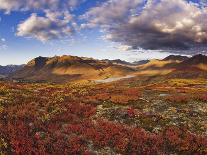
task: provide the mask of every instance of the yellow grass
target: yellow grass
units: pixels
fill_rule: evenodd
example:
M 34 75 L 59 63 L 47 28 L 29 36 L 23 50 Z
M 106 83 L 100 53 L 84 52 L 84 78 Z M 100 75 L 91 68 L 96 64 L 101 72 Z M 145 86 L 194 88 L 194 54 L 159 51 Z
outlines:
M 203 63 L 199 64 L 196 66 L 196 67 L 202 70 L 203 70 L 207 71 L 207 65 L 205 64 L 201 64 Z
M 207 84 L 207 80 L 203 79 L 171 79 L 173 80 L 169 80 L 168 83 L 171 85 L 181 86 L 182 87 L 190 85 L 206 85 Z
M 137 72 L 136 75 L 144 75 L 148 76 L 161 75 L 166 75 L 172 72 L 174 70 L 172 69 L 163 69 L 161 70 L 146 70 Z
M 155 60 L 152 60 L 148 63 L 140 66 L 139 68 L 142 69 L 146 69 L 150 67 L 156 67 L 161 68 L 165 66 L 166 65 L 173 63 L 178 63 L 181 61 L 162 61 L 154 59 Z

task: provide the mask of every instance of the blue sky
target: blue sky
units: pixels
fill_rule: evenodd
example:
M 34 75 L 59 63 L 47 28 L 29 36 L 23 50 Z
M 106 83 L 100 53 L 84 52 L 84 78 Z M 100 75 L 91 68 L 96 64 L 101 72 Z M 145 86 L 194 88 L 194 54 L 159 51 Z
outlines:
M 193 53 L 190 44 L 196 47 L 205 46 L 207 38 L 205 34 L 206 28 L 204 23 L 197 24 L 200 18 L 207 17 L 205 10 L 206 1 L 197 0 L 193 1 L 195 4 L 189 6 L 189 2 L 182 0 L 173 0 L 170 2 L 166 0 L 110 0 L 78 0 L 51 0 L 49 5 L 48 1 L 32 0 L 25 1 L 23 0 L 0 0 L 0 65 L 13 64 L 21 64 L 25 63 L 31 59 L 38 56 L 72 55 L 92 57 L 100 59 L 122 59 L 130 61 L 153 58 L 163 58 L 171 53 L 182 54 L 196 54 L 196 52 Z M 201 12 L 202 16 L 198 17 L 186 16 L 186 10 L 189 14 L 194 13 Z M 195 36 L 186 36 L 182 31 L 190 32 L 196 28 Z M 161 8 L 162 4 L 172 9 L 170 13 Z M 169 13 L 171 14 L 172 21 L 162 16 Z M 156 21 L 150 23 L 151 16 L 156 16 Z M 151 8 L 160 9 L 158 12 L 150 12 Z M 178 39 L 176 31 L 179 31 L 179 36 L 184 42 Z M 148 29 L 156 26 L 156 32 Z M 175 25 L 180 23 L 179 30 Z M 181 18 L 176 19 L 180 13 Z M 177 20 L 177 24 L 171 22 Z M 174 39 L 169 40 L 173 35 Z M 188 48 L 183 51 L 183 47 Z M 164 41 L 163 38 L 168 38 Z M 53 6 L 51 4 L 58 4 Z M 154 35 L 157 39 L 153 38 Z M 191 51 L 189 53 L 185 51 Z

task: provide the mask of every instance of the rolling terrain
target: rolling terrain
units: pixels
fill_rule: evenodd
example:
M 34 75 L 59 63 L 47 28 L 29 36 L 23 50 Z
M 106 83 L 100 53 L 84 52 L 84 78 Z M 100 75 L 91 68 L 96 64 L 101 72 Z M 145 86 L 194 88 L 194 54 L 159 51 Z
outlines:
M 87 80 L 92 80 L 103 79 L 112 77 L 116 77 L 125 76 L 131 74 L 136 71 L 132 68 L 124 65 L 117 64 L 117 62 L 106 60 L 97 60 L 89 58 L 70 56 L 62 56 L 60 57 L 55 57 L 49 58 L 43 57 L 39 57 L 32 60 L 20 70 L 16 72 L 12 75 L 10 77 L 14 79 L 20 79 L 36 81 L 62 82 L 76 81 Z
M 113 78 L 117 78 L 131 76 L 165 76 L 165 78 L 181 77 L 185 76 L 187 78 L 198 76 L 201 77 L 207 77 L 207 56 L 201 55 L 196 55 L 192 57 L 183 56 L 175 55 L 171 55 L 161 60 L 156 59 L 152 60 L 148 60 L 131 63 L 125 61 L 119 60 L 98 60 L 90 58 L 73 56 L 68 56 L 64 56 L 48 57 L 38 57 L 34 59 L 29 62 L 23 67 L 17 71 L 12 73 L 9 77 L 12 79 L 24 80 L 29 81 L 43 81 L 61 83 L 69 82 L 88 81 L 103 80 Z
M 95 83 L 91 81 L 59 84 L 55 83 L 20 83 L 8 81 L 0 82 L 0 154 L 6 155 L 15 154 L 22 154 L 81 155 L 130 155 L 134 154 L 139 155 L 192 155 L 196 154 L 203 155 L 207 154 L 207 80 L 204 78 L 172 78 L 168 79 L 165 75 L 160 75 L 156 74 L 156 76 L 136 76 L 126 79 L 121 79 L 107 83 Z M 43 64 L 40 63 L 36 68 L 42 68 Z
M 206 72 L 207 57 L 203 55 L 197 55 L 192 57 L 174 56 L 172 55 L 162 60 L 152 60 L 134 66 L 119 60 L 114 61 L 106 60 L 95 60 L 90 58 L 67 56 L 47 58 L 48 57 L 40 57 L 36 58 L 31 61 L 21 69 L 11 75 L 14 78 L 30 80 L 22 82 L 4 81 L 0 82 L 0 154 L 6 155 L 15 154 L 19 154 L 84 155 L 104 155 L 108 154 L 115 155 L 169 155 L 173 154 L 184 155 L 198 154 L 203 155 L 207 154 L 207 87 Z M 38 80 L 46 81 L 39 84 Z

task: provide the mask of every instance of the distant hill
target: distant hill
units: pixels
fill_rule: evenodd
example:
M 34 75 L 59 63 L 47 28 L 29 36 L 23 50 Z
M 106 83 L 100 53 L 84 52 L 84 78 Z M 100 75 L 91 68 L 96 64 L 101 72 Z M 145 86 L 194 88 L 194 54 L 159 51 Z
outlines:
M 175 66 L 181 62 L 182 61 L 180 61 L 173 59 L 165 59 L 161 60 L 157 59 L 154 59 L 150 60 L 146 63 L 144 63 L 140 65 L 139 65 L 136 67 L 140 70 L 152 70 L 161 69 L 165 69 L 174 68 Z
M 129 62 L 118 59 L 114 59 L 116 60 L 111 60 L 109 61 L 115 64 L 129 65 L 131 65 L 131 63 L 129 63 Z
M 155 59 L 150 60 L 148 63 L 144 63 L 143 65 L 138 66 L 138 69 L 145 70 L 162 69 L 169 69 L 169 68 L 177 70 L 191 70 L 189 71 L 196 70 L 207 70 L 207 56 L 200 54 L 190 57 L 177 55 L 171 55 L 161 60 Z
M 8 76 L 10 74 L 15 72 L 23 67 L 23 65 L 8 65 L 6 66 L 0 66 L 0 76 L 3 77 Z
M 65 56 L 45 57 L 38 57 L 32 60 L 26 65 L 24 67 L 13 74 L 10 77 L 14 79 L 20 79 L 36 81 L 42 81 L 59 82 L 63 82 L 83 80 L 92 80 L 103 79 L 113 77 L 125 76 L 131 74 L 135 72 L 135 70 L 127 66 L 122 65 L 118 64 L 115 64 L 114 61 L 98 60 L 90 58 L 71 56 L 63 55 Z
M 126 65 L 130 66 L 134 66 L 134 64 L 120 59 L 111 60 L 107 59 L 105 59 L 101 60 L 112 64 L 124 65 L 125 67 Z
M 171 61 L 169 60 L 176 61 L 183 61 L 188 59 L 190 57 L 178 55 L 169 55 L 169 56 L 163 59 L 163 61 Z
M 140 75 L 151 76 L 162 75 L 166 75 L 168 79 L 169 78 L 173 77 L 174 78 L 178 77 L 179 78 L 188 78 L 192 77 L 193 78 L 197 76 L 198 77 L 207 77 L 207 56 L 200 54 L 190 57 L 183 56 L 177 55 L 171 55 L 161 60 L 155 59 L 151 60 L 147 63 L 142 65 L 137 66 L 137 74 Z
M 139 61 L 135 61 L 131 64 L 136 65 L 142 65 L 146 64 L 150 62 L 150 60 L 141 60 Z
M 192 57 L 185 60 L 177 64 L 174 71 L 168 75 L 168 77 L 179 78 L 199 78 L 197 77 L 203 78 L 207 78 L 207 56 L 200 54 L 193 56 Z
M 199 55 L 196 55 L 188 59 L 187 59 L 181 63 L 180 64 L 179 66 L 187 67 L 191 66 L 189 67 L 200 65 L 201 64 L 206 65 L 207 63 L 207 56 L 201 54 L 197 54 Z

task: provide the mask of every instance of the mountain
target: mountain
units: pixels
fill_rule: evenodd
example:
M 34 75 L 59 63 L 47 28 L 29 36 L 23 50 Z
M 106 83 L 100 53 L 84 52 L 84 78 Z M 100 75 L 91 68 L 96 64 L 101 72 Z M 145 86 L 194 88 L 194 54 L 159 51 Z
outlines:
M 136 74 L 141 75 L 151 76 L 160 75 L 166 75 L 168 79 L 169 78 L 191 78 L 200 77 L 204 78 L 207 77 L 207 56 L 200 54 L 190 57 L 177 55 L 171 55 L 161 60 L 155 59 L 151 60 L 147 63 L 142 65 L 137 66 L 138 73 Z
M 101 80 L 111 78 L 121 77 L 130 75 L 145 76 L 156 76 L 163 75 L 167 78 L 197 78 L 195 77 L 207 78 L 207 56 L 199 54 L 189 58 L 185 56 L 171 55 L 161 60 L 156 59 L 150 60 L 144 60 L 139 62 L 133 63 L 126 62 L 118 59 L 116 60 L 99 60 L 91 58 L 63 55 L 65 56 L 45 57 L 38 57 L 32 60 L 20 69 L 8 76 L 13 79 L 23 80 L 30 81 L 45 81 L 62 83 L 67 82 L 87 80 Z
M 120 59 L 111 60 L 107 59 L 103 59 L 102 61 L 106 61 L 106 62 L 119 65 L 130 66 L 134 66 L 134 64 Z
M 192 57 L 185 60 L 178 64 L 176 67 L 177 70 L 184 70 L 182 71 L 186 70 L 197 71 L 203 71 L 201 70 L 205 71 L 206 70 L 207 72 L 207 56 L 200 54 L 193 56 Z
M 113 60 L 109 61 L 115 64 L 127 65 L 131 65 L 131 63 L 129 63 L 129 62 L 118 59 Z
M 132 64 L 137 65 L 142 65 L 146 64 L 150 62 L 150 60 L 142 60 L 138 61 L 134 61 Z
M 140 69 L 149 70 L 160 69 L 164 69 L 175 68 L 177 64 L 178 64 L 188 59 L 188 57 L 187 56 L 175 55 L 170 55 L 165 58 L 161 60 L 157 59 L 148 60 L 144 60 L 140 61 L 140 66 L 137 67 Z M 139 63 L 138 61 L 137 64 Z
M 143 65 L 138 66 L 138 69 L 145 70 L 162 69 L 167 69 L 171 68 L 177 70 L 198 70 L 207 70 L 207 56 L 200 54 L 190 57 L 177 55 L 171 55 L 161 60 L 155 59 L 150 60 L 148 63 L 144 63 Z
M 168 77 L 177 78 L 196 78 L 200 77 L 201 78 L 207 78 L 207 56 L 200 54 L 193 56 L 192 57 L 185 60 L 177 64 L 174 71 L 168 75 Z
M 39 81 L 60 82 L 76 81 L 87 80 L 95 80 L 104 79 L 112 77 L 116 77 L 125 76 L 131 74 L 135 72 L 135 70 L 127 66 L 116 64 L 113 61 L 99 60 L 83 57 L 71 56 L 63 55 L 65 56 L 45 57 L 38 57 L 32 60 L 26 65 L 21 69 L 16 72 L 10 76 L 10 78 L 15 79 L 19 79 L 35 81 Z
M 188 59 L 187 59 L 180 64 L 180 65 L 187 66 L 193 66 L 201 64 L 207 64 L 207 56 L 201 54 L 197 54 L 199 55 L 196 55 Z
M 15 72 L 23 67 L 23 65 L 9 65 L 5 66 L 0 66 L 0 73 L 1 77 L 5 76 L 9 76 L 8 75 Z
M 178 55 L 169 55 L 169 56 L 163 59 L 163 61 L 171 61 L 169 60 L 174 61 L 183 61 L 188 59 L 190 57 Z
M 153 60 L 149 60 L 148 63 L 144 63 L 144 64 L 138 66 L 137 68 L 140 70 L 153 70 L 160 69 L 158 70 L 162 69 L 166 69 L 173 68 L 179 63 L 180 63 L 180 61 L 174 60 L 165 60 L 151 59 Z

